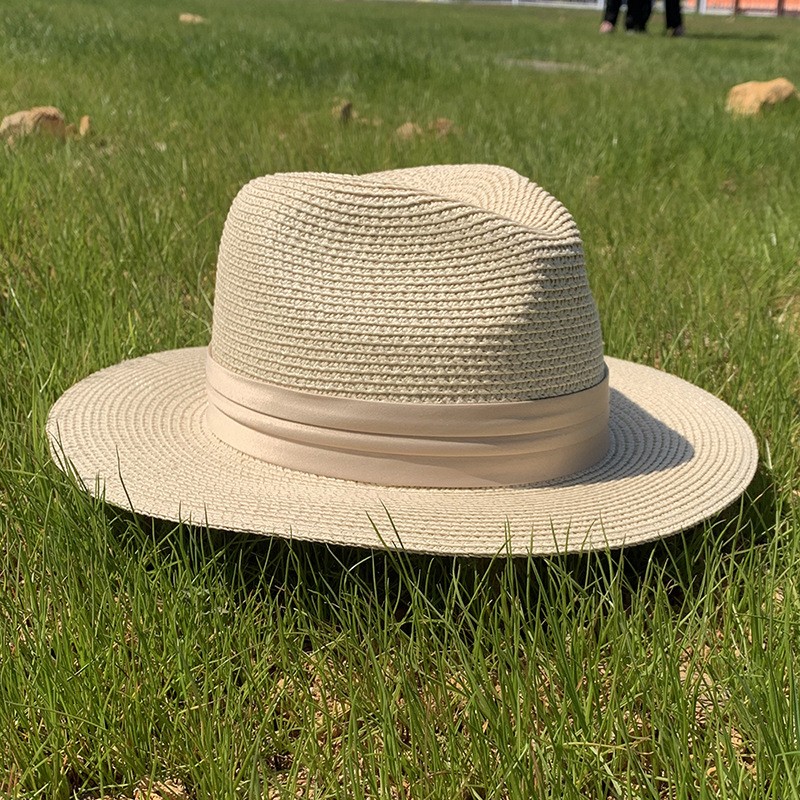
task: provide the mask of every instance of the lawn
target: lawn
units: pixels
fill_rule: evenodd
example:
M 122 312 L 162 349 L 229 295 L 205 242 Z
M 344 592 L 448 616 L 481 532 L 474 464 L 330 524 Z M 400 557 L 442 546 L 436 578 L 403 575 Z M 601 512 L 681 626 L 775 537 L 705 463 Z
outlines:
M 755 118 L 733 119 L 723 107 L 732 84 L 782 75 L 800 84 L 800 20 L 689 16 L 684 40 L 664 38 L 657 14 L 648 36 L 597 36 L 598 12 L 436 4 L 247 0 L 51 2 L 4 0 L 0 12 L 0 116 L 35 105 L 57 105 L 73 123 L 90 114 L 91 134 L 64 142 L 38 138 L 0 146 L 0 755 L 0 797 L 40 798 L 147 797 L 147 785 L 170 780 L 189 798 L 427 798 L 445 800 L 556 798 L 800 798 L 800 157 L 797 100 Z M 755 431 L 761 455 L 757 476 L 742 501 L 698 528 L 653 545 L 594 555 L 489 561 L 352 550 L 175 526 L 126 513 L 87 497 L 50 462 L 43 430 L 49 408 L 64 389 L 96 369 L 156 350 L 208 342 L 217 244 L 231 198 L 250 177 L 281 171 L 363 172 L 432 163 L 503 163 L 543 185 L 569 207 L 583 232 L 589 281 L 599 305 L 607 354 L 664 368 L 713 392 L 739 410 Z M 207 16 L 204 25 L 179 25 L 183 10 Z M 351 101 L 355 117 L 345 124 L 331 111 Z M 409 121 L 422 132 L 406 140 L 395 131 Z M 441 136 L 430 126 L 445 117 L 453 128 Z

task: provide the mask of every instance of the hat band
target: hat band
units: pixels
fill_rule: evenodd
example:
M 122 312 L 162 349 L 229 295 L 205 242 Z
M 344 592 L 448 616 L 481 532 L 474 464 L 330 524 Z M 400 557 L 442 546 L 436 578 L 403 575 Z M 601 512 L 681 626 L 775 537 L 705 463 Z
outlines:
M 608 448 L 608 369 L 598 384 L 586 390 L 564 396 L 524 402 L 492 403 L 425 403 L 372 401 L 308 393 L 265 383 L 234 373 L 215 361 L 209 347 L 206 363 L 208 405 L 207 422 L 213 435 L 243 453 L 286 468 L 342 479 L 391 486 L 443 488 L 491 487 L 535 483 L 556 479 L 586 469 L 602 459 Z

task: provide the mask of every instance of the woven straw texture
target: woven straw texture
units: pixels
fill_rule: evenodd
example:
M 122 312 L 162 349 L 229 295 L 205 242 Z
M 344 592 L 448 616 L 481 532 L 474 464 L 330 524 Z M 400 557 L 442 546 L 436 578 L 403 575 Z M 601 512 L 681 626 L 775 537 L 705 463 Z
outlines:
M 287 174 L 262 177 L 244 187 L 232 204 L 222 236 L 218 262 L 212 342 L 215 359 L 235 372 L 292 389 L 371 400 L 472 403 L 532 400 L 580 391 L 596 384 L 603 375 L 602 342 L 598 316 L 585 274 L 581 241 L 574 220 L 560 202 L 528 180 L 502 167 L 461 166 L 419 168 L 365 176 Z
M 641 365 L 603 357 L 598 317 L 584 272 L 582 246 L 575 223 L 559 201 L 514 172 L 494 166 L 425 167 L 364 176 L 276 175 L 250 182 L 233 202 L 220 246 L 212 339 L 214 359 L 243 376 L 314 394 L 398 402 L 471 403 L 537 400 L 594 387 L 608 364 L 611 391 L 610 448 L 604 459 L 584 472 L 544 484 L 484 489 L 435 489 L 384 487 L 289 470 L 246 455 L 214 437 L 206 424 L 205 347 L 151 354 L 95 373 L 68 390 L 52 408 L 47 427 L 52 451 L 61 468 L 71 468 L 90 492 L 138 513 L 221 528 L 335 543 L 446 554 L 539 554 L 631 545 L 680 531 L 715 514 L 742 494 L 756 469 L 757 447 L 747 424 L 722 401 L 681 379 Z

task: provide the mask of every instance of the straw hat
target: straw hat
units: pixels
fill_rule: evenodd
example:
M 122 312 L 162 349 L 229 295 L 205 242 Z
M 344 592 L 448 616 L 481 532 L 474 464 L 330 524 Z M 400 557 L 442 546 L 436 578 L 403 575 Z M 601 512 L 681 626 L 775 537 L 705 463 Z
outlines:
M 665 372 L 603 355 L 599 318 L 588 286 L 579 231 L 563 205 L 534 183 L 503 167 L 472 165 L 425 167 L 365 175 L 279 174 L 256 179 L 241 189 L 230 210 L 220 243 L 211 346 L 154 353 L 101 370 L 76 384 L 55 403 L 47 424 L 53 455 L 63 468 L 71 468 L 90 492 L 145 515 L 220 528 L 325 542 L 446 554 L 543 553 L 632 545 L 676 532 L 711 517 L 742 494 L 754 474 L 758 453 L 750 428 L 729 406 L 703 390 Z

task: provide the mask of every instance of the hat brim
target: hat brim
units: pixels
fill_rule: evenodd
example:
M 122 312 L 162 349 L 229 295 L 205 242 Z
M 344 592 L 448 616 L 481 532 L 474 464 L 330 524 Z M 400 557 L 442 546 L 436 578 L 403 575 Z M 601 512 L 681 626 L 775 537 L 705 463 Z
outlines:
M 398 547 L 417 552 L 487 556 L 507 551 L 515 555 L 579 551 L 638 544 L 681 531 L 709 518 L 733 502 L 751 482 L 757 463 L 757 445 L 747 424 L 733 409 L 709 393 L 677 377 L 645 366 L 609 357 L 611 447 L 604 459 L 586 471 L 544 484 L 482 489 L 442 489 L 383 487 L 290 470 L 247 456 L 218 440 L 206 427 L 205 347 L 155 353 L 96 372 L 70 388 L 53 406 L 46 426 L 53 456 L 62 468 L 71 467 L 90 493 L 103 495 L 108 503 L 154 517 L 228 530 L 374 548 Z

